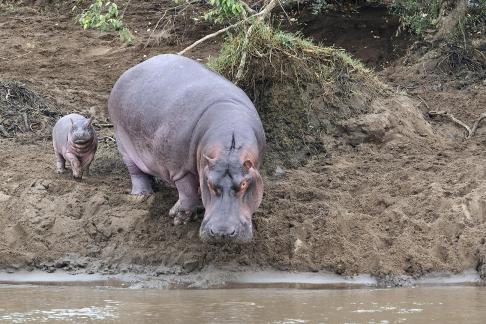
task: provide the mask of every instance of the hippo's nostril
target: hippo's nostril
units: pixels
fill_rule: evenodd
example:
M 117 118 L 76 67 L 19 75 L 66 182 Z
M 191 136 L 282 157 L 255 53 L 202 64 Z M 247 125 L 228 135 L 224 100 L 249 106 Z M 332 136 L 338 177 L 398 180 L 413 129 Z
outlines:
M 212 227 L 209 231 L 210 236 L 214 237 L 215 235 L 216 237 L 216 233 L 213 231 Z

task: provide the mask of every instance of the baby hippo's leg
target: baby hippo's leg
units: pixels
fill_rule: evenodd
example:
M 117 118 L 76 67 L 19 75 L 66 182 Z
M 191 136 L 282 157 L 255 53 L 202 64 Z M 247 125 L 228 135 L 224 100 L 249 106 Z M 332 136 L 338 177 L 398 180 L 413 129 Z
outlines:
M 72 171 L 73 172 L 73 176 L 76 180 L 80 180 L 82 179 L 83 171 L 81 163 L 76 155 L 75 155 L 71 153 L 66 153 L 66 159 L 70 162 Z
M 82 165 L 82 169 L 84 170 L 84 174 L 85 176 L 89 176 L 90 175 L 89 170 L 91 164 L 94 158 L 95 153 L 90 153 L 90 154 L 83 158 Z
M 56 172 L 60 174 L 65 172 L 65 160 L 62 154 L 61 154 L 56 151 L 55 150 L 56 162 Z
M 197 177 L 194 175 L 189 173 L 179 180 L 175 182 L 179 195 L 179 199 L 174 206 L 170 209 L 169 215 L 174 218 L 174 225 L 184 224 L 188 222 L 192 217 L 195 213 L 196 209 L 200 204 L 200 201 L 198 193 L 198 184 Z

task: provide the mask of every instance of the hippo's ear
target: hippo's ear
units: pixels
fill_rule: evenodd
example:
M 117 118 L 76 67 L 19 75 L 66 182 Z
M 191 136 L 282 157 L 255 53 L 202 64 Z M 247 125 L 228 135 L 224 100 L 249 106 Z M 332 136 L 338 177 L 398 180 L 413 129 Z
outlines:
M 74 122 L 72 118 L 69 118 L 70 122 L 71 128 L 74 128 Z
M 91 126 L 92 124 L 93 118 L 91 117 L 84 123 L 84 127 L 87 128 Z
M 263 195 L 263 182 L 262 178 L 260 174 L 256 168 L 251 168 L 249 171 L 252 177 L 252 182 L 250 186 L 247 190 L 247 195 L 246 193 L 245 199 L 253 213 L 258 208 L 262 201 Z
M 211 158 L 207 156 L 204 153 L 203 156 L 207 161 L 208 165 L 210 168 L 214 167 L 215 163 L 216 163 L 216 159 L 215 158 Z
M 249 160 L 246 160 L 243 164 L 243 166 L 244 170 L 248 172 L 252 167 L 253 169 L 253 162 Z

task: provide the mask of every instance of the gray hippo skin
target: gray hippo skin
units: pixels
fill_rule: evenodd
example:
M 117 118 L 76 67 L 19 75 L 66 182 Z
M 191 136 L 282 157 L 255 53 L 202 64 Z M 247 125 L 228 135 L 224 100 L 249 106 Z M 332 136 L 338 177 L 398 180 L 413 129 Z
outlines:
M 261 203 L 263 192 L 263 181 L 258 171 L 265 146 L 265 134 L 259 117 L 252 103 L 243 91 L 224 78 L 191 59 L 176 55 L 159 55 L 139 64 L 125 72 L 115 84 L 109 99 L 108 108 L 111 120 L 114 125 L 117 144 L 132 180 L 132 195 L 152 194 L 151 177 L 156 176 L 176 186 L 180 197 L 169 213 L 176 223 L 189 219 L 202 200 L 206 211 L 200 229 L 200 235 L 203 240 L 212 240 L 230 239 L 236 241 L 249 241 L 252 237 L 251 217 Z
M 95 131 L 91 125 L 92 119 L 88 119 L 78 114 L 69 114 L 58 120 L 53 129 L 53 135 L 52 133 L 54 151 L 56 156 L 56 169 L 59 174 L 65 172 L 65 160 L 69 161 L 75 179 L 81 180 L 83 173 L 89 176 L 89 167 L 93 159 L 97 149 L 97 139 Z

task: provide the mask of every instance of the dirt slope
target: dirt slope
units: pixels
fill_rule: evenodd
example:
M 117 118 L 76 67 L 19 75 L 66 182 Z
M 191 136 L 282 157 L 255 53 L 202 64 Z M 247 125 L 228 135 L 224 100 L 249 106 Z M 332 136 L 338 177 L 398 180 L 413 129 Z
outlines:
M 312 161 L 304 167 L 285 171 L 284 176 L 265 175 L 266 190 L 263 204 L 254 218 L 256 239 L 246 246 L 212 246 L 201 243 L 198 237 L 199 222 L 175 227 L 166 214 L 176 199 L 176 190 L 161 185 L 155 196 L 144 202 L 133 202 L 128 195 L 130 180 L 112 142 L 102 142 L 92 169 L 92 176 L 80 183 L 54 173 L 54 156 L 49 142 L 29 133 L 0 141 L 0 266 L 7 269 L 38 268 L 52 271 L 56 268 L 85 269 L 89 272 L 141 270 L 141 266 L 154 266 L 167 271 L 192 271 L 210 264 L 229 265 L 271 266 L 279 269 L 314 271 L 325 269 L 344 274 L 367 273 L 380 276 L 407 274 L 417 276 L 434 271 L 459 271 L 475 267 L 486 273 L 483 263 L 486 256 L 486 151 L 486 127 L 466 143 L 461 130 L 449 124 L 431 121 L 423 113 L 428 109 L 417 96 L 421 97 L 431 109 L 446 109 L 471 122 L 486 106 L 486 86 L 482 78 L 466 83 L 420 70 L 418 65 L 405 68 L 399 64 L 384 71 L 383 78 L 389 81 L 397 92 L 372 103 L 371 113 L 343 122 L 340 131 L 327 139 L 329 155 L 326 159 Z M 92 115 L 101 123 L 107 122 L 106 101 L 112 84 L 125 69 L 155 54 L 175 51 L 207 31 L 205 24 L 188 23 L 184 44 L 169 45 L 163 42 L 157 46 L 144 48 L 143 41 L 148 38 L 147 26 L 159 17 L 160 10 L 145 2 L 135 2 L 125 18 L 131 28 L 139 31 L 139 41 L 133 48 L 121 45 L 114 34 L 80 30 L 67 15 L 30 10 L 3 11 L 0 17 L 0 78 L 22 81 L 45 97 L 53 107 L 64 113 L 76 111 Z M 217 46 L 212 42 L 193 52 L 200 58 L 215 55 Z M 415 99 L 403 95 L 403 89 L 411 92 Z M 100 135 L 110 135 L 111 129 L 103 129 Z

